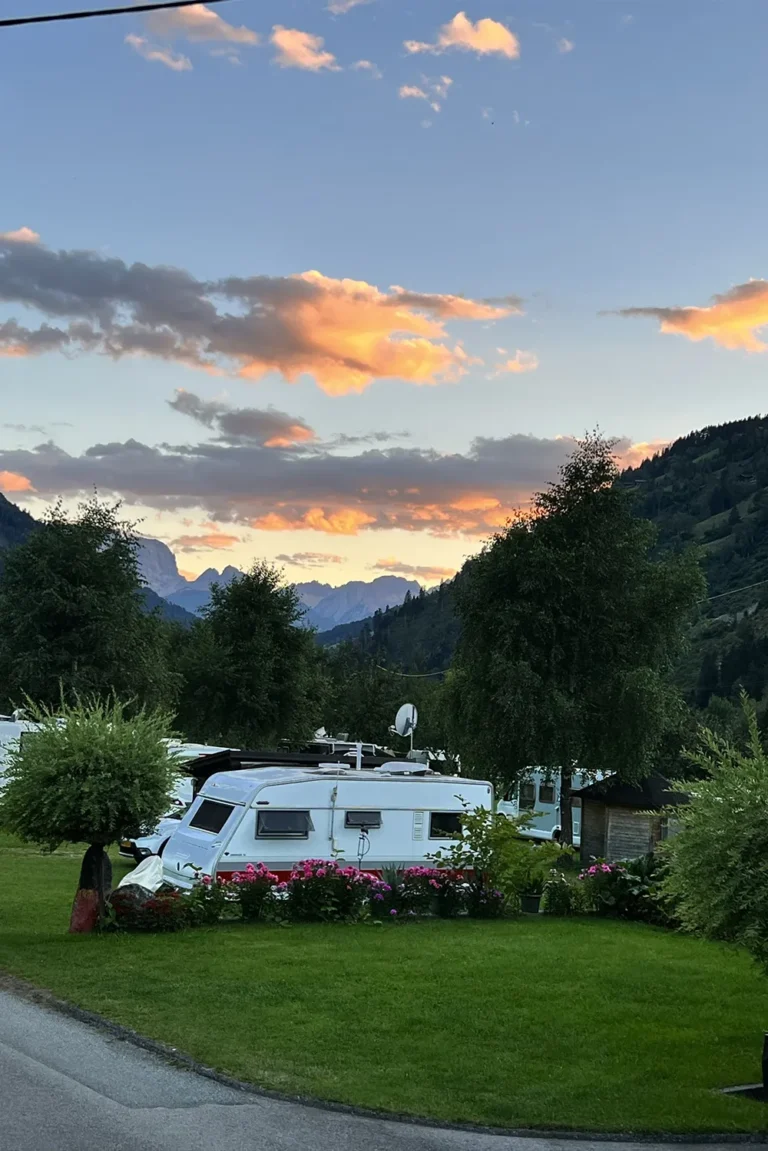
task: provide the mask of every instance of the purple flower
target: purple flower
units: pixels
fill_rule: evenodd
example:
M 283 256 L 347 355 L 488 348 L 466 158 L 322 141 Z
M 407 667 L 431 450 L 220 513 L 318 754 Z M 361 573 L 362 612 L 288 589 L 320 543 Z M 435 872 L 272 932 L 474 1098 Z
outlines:
M 390 916 L 397 916 L 398 913 L 396 909 L 392 908 L 389 912 Z
M 383 901 L 384 897 L 382 893 L 376 893 L 373 898 L 377 901 Z

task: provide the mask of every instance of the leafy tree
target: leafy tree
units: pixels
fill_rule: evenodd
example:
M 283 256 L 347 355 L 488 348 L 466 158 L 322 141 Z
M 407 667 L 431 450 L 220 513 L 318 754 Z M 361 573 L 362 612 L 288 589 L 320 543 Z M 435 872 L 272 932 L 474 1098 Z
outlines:
M 39 728 L 8 747 L 3 790 L 0 794 L 0 826 L 53 852 L 62 843 L 89 843 L 81 872 L 80 895 L 73 908 L 71 930 L 90 929 L 104 911 L 104 901 L 111 885 L 111 867 L 104 848 L 123 835 L 137 835 L 142 827 L 153 826 L 168 808 L 168 800 L 177 771 L 163 741 L 171 735 L 169 714 L 141 709 L 129 718 L 124 705 L 113 697 L 106 702 L 94 698 L 62 704 L 54 710 L 27 700 L 28 710 Z
M 26 696 L 49 706 L 84 695 L 135 697 L 148 704 L 168 703 L 176 686 L 165 661 L 166 631 L 162 620 L 145 612 L 137 560 L 137 539 L 131 525 L 119 519 L 119 507 L 102 504 L 95 498 L 81 507 L 74 521 L 67 518 L 60 503 L 49 512 L 45 520 L 22 543 L 6 552 L 0 580 L 0 694 L 10 704 L 18 704 Z
M 743 943 L 768 969 L 768 872 L 762 862 L 768 857 L 768 821 L 764 818 L 768 799 L 768 758 L 760 740 L 754 706 L 743 693 L 742 703 L 748 735 L 745 748 L 705 728 L 697 748 L 688 756 L 702 778 L 678 788 L 687 792 L 689 802 L 674 810 L 678 830 L 663 846 L 669 867 L 663 890 L 675 903 L 676 914 L 684 926 L 710 937 Z
M 634 514 L 632 494 L 617 484 L 618 472 L 611 444 L 595 433 L 582 441 L 562 470 L 559 481 L 534 497 L 532 514 L 519 516 L 462 571 L 457 590 L 462 632 L 449 685 L 453 738 L 464 764 L 506 786 L 515 782 L 531 765 L 561 771 L 563 841 L 571 840 L 570 782 L 572 773 L 618 772 L 627 779 L 641 778 L 651 766 L 669 722 L 677 722 L 678 698 L 667 677 L 685 634 L 691 607 L 704 593 L 704 581 L 691 553 L 653 559 L 654 528 Z
M 300 741 L 309 738 L 320 725 L 326 686 L 322 651 L 316 647 L 312 631 L 300 626 L 303 610 L 293 586 L 282 585 L 280 572 L 265 563 L 259 563 L 224 587 L 214 584 L 205 616 L 184 635 L 178 635 L 180 669 L 184 681 L 179 708 L 179 723 L 188 736 L 236 747 L 266 747 L 280 740 Z

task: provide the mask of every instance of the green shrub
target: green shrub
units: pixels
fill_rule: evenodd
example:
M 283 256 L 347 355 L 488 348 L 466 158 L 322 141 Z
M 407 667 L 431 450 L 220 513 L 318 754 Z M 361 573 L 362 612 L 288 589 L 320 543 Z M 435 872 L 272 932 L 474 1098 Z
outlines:
M 598 859 L 580 873 L 584 901 L 588 910 L 600 915 L 609 916 L 672 927 L 673 919 L 667 908 L 667 901 L 661 888 L 662 865 L 655 855 L 647 855 L 635 859 L 611 863 Z
M 666 841 L 662 850 L 669 869 L 661 884 L 664 894 L 674 902 L 675 912 L 684 928 L 715 938 L 740 942 L 768 969 L 768 801 L 768 757 L 761 743 L 754 706 L 742 697 L 749 735 L 745 750 L 707 729 L 701 733 L 699 747 L 687 756 L 702 778 L 675 786 L 688 794 L 689 802 L 674 809 L 678 832 Z
M 556 916 L 567 916 L 579 913 L 584 910 L 584 901 L 582 897 L 582 889 L 569 879 L 563 872 L 552 868 L 544 884 L 542 894 L 542 909 L 545 914 Z

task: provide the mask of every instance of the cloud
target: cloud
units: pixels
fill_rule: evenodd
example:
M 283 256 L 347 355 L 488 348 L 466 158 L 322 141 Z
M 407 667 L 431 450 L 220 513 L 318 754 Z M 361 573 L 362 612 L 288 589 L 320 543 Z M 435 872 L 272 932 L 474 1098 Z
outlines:
M 447 98 L 449 90 L 453 82 L 452 78 L 448 76 L 441 76 L 436 78 L 421 76 L 421 86 L 409 85 L 403 85 L 398 89 L 398 94 L 401 99 L 413 98 L 427 100 L 434 112 L 439 112 L 442 106 L 441 101 Z
M 31 329 L 12 319 L 0 324 L 0 351 L 7 355 L 27 355 L 56 350 L 69 353 L 95 352 L 117 359 L 129 355 L 142 355 L 216 373 L 227 372 L 254 381 L 273 371 L 292 383 L 305 374 L 314 378 L 320 388 L 332 396 L 364 391 L 374 380 L 397 378 L 416 384 L 435 384 L 460 378 L 474 361 L 459 342 L 449 342 L 446 324 L 452 321 L 493 321 L 521 312 L 521 300 L 514 295 L 492 300 L 475 300 L 460 295 L 418 292 L 396 285 L 385 292 L 365 281 L 330 278 L 315 270 L 288 276 L 230 276 L 214 281 L 200 281 L 181 268 L 132 264 L 93 251 L 63 250 L 0 238 L 0 303 L 16 304 L 68 323 Z
M 327 7 L 328 11 L 335 15 L 345 14 L 357 6 L 363 5 L 371 2 L 371 0 L 329 0 Z
M 712 297 L 714 301 L 710 306 L 662 307 L 651 306 L 623 308 L 613 313 L 624 317 L 653 317 L 660 321 L 660 332 L 681 334 L 694 342 L 710 338 L 722 347 L 729 349 L 743 349 L 750 352 L 762 352 L 768 350 L 768 345 L 756 334 L 768 324 L 768 280 L 754 279 Z
M 276 561 L 292 566 L 304 568 L 312 568 L 323 567 L 330 564 L 342 564 L 348 561 L 345 557 L 332 553 L 310 552 L 299 552 L 291 554 L 279 554 L 275 557 Z
M 201 3 L 180 9 L 171 9 L 152 12 L 146 18 L 147 27 L 155 35 L 166 39 L 183 38 L 191 42 L 223 42 L 240 45 L 257 45 L 261 39 L 258 34 L 244 26 L 236 27 L 230 24 L 217 13 Z
M 168 48 L 163 48 L 153 45 L 148 39 L 129 33 L 125 38 L 125 42 L 147 61 L 160 63 L 174 71 L 180 72 L 192 69 L 192 64 L 189 58 Z
M 435 43 L 427 43 L 410 40 L 403 43 L 409 53 L 428 52 L 434 54 L 440 54 L 448 50 L 455 49 L 474 52 L 479 55 L 500 55 L 509 59 L 518 59 L 520 54 L 519 40 L 504 24 L 488 18 L 479 19 L 474 25 L 462 10 L 450 21 L 440 29 Z
M 539 362 L 538 358 L 534 353 L 529 351 L 517 350 L 514 356 L 496 365 L 494 375 L 498 375 L 510 373 L 524 373 L 536 370 L 539 366 Z M 505 354 L 504 349 L 497 349 L 501 354 Z
M 94 490 L 121 497 L 130 505 L 197 517 L 201 510 L 213 522 L 276 532 L 296 530 L 351 537 L 362 532 L 397 529 L 444 537 L 481 538 L 504 526 L 512 514 L 552 480 L 575 447 L 572 437 L 547 439 L 513 433 L 503 438 L 477 438 L 465 452 L 440 453 L 432 449 L 412 447 L 367 448 L 354 454 L 325 450 L 306 452 L 270 448 L 251 442 L 234 444 L 210 441 L 177 447 L 148 445 L 133 440 L 94 445 L 79 455 L 71 455 L 50 442 L 28 449 L 0 450 L 0 470 L 22 477 L 44 497 L 76 497 Z M 659 445 L 637 445 L 625 439 L 617 444 L 617 454 L 624 462 L 635 464 Z
M 567 54 L 574 50 L 575 45 L 574 42 L 562 36 L 557 42 L 557 49 L 560 54 Z
M 633 468 L 639 466 L 643 461 L 663 452 L 670 444 L 670 440 L 657 440 L 626 445 L 621 444 L 617 446 L 616 456 L 622 468 Z
M 341 71 L 334 54 L 324 49 L 324 38 L 296 29 L 291 29 L 278 25 L 274 25 L 271 40 L 278 50 L 274 60 L 280 67 L 292 67 L 315 72 L 323 70 Z
M 40 234 L 25 226 L 18 229 L 0 234 L 0 240 L 5 240 L 18 243 L 38 243 L 40 240 Z
M 209 550 L 226 550 L 231 548 L 240 541 L 240 537 L 222 532 L 215 523 L 204 525 L 208 530 L 200 534 L 194 534 L 182 535 L 171 541 L 171 546 L 175 549 L 187 553 Z
M 276 409 L 234 408 L 220 401 L 204 401 L 194 393 L 178 388 L 173 399 L 167 402 L 174 410 L 190 417 L 204 426 L 216 431 L 220 442 L 231 443 L 254 442 L 268 448 L 286 448 L 292 445 L 310 442 L 316 440 L 316 433 L 302 419 L 290 416 Z
M 371 570 L 406 576 L 411 576 L 418 580 L 422 580 L 426 582 L 438 582 L 451 579 L 456 573 L 456 569 L 435 566 L 417 565 L 402 562 L 394 558 L 385 558 L 372 565 Z
M 28 478 L 20 474 L 5 470 L 0 470 L 0 491 L 15 493 L 30 492 L 35 490 Z
M 374 79 L 379 80 L 383 79 L 383 73 L 376 64 L 369 60 L 365 59 L 357 60 L 351 67 L 354 71 L 368 71 Z

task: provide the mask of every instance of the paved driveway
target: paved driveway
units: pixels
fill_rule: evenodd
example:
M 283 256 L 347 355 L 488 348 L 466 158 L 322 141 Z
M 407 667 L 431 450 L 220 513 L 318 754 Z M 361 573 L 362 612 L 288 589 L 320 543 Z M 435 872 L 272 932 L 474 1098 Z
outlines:
M 579 1144 L 566 1140 L 523 1139 L 441 1130 L 340 1114 L 240 1092 L 194 1073 L 172 1067 L 153 1054 L 56 1012 L 0 991 L 0 1148 L 4 1151 L 168 1151 L 462 1151 L 575 1151 L 589 1147 L 593 1151 L 628 1151 L 635 1145 L 607 1143 Z

